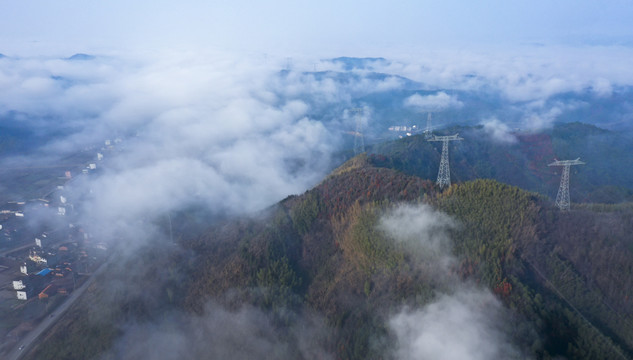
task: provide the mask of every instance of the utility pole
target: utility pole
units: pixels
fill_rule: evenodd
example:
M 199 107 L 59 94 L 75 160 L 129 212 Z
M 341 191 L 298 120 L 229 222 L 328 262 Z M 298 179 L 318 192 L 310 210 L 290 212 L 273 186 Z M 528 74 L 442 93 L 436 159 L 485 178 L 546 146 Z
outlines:
M 451 186 L 450 176 L 449 155 L 449 141 L 460 141 L 464 139 L 460 137 L 456 133 L 455 135 L 445 136 L 433 136 L 426 140 L 429 141 L 442 141 L 442 152 L 437 181 L 436 183 L 440 186 L 441 190 L 445 186 Z
M 356 128 L 354 134 L 354 151 L 355 155 L 365 152 L 364 140 L 362 124 L 362 118 L 363 108 L 351 108 L 350 112 L 355 114 L 355 118 Z
M 584 165 L 585 163 L 579 160 L 580 158 L 573 160 L 556 160 L 552 163 L 548 164 L 548 166 L 563 166 L 563 171 L 559 188 L 556 199 L 556 204 L 561 210 L 565 211 L 570 209 L 569 181 L 570 166 L 579 165 Z

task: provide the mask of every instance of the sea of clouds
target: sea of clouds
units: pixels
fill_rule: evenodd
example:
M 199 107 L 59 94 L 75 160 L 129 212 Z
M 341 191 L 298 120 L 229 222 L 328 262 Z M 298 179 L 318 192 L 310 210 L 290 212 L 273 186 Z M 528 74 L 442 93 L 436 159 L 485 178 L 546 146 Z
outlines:
M 108 159 L 108 167 L 87 183 L 78 186 L 90 203 L 84 206 L 85 223 L 124 223 L 125 219 L 155 216 L 199 203 L 221 213 L 242 214 L 263 209 L 290 194 L 300 193 L 313 186 L 344 158 L 340 153 L 348 149 L 356 122 L 348 110 L 354 107 L 364 107 L 362 123 L 368 133 L 384 125 L 386 120 L 373 117 L 376 104 L 366 99 L 370 96 L 391 95 L 415 83 L 422 91 L 405 97 L 396 105 L 418 113 L 464 108 L 464 100 L 450 90 L 493 94 L 504 101 L 504 106 L 520 109 L 522 127 L 536 131 L 550 126 L 562 114 L 583 105 L 573 101 L 550 100 L 553 96 L 577 92 L 603 99 L 633 84 L 633 72 L 629 71 L 631 49 L 622 47 L 532 48 L 519 52 L 500 50 L 496 52 L 431 52 L 370 61 L 351 67 L 340 61 L 299 57 L 291 59 L 226 53 L 162 52 L 65 58 L 3 56 L 0 60 L 0 121 L 7 126 L 18 124 L 38 132 L 55 134 L 28 156 L 1 158 L 3 166 L 45 159 L 50 164 L 77 150 L 103 143 L 105 139 L 122 138 L 125 144 Z M 505 118 L 493 114 L 476 120 L 493 140 L 515 142 Z
M 301 193 L 316 184 L 343 159 L 350 143 L 348 133 L 356 129 L 349 108 L 364 107 L 363 124 L 367 129 L 380 124 L 367 97 L 401 91 L 411 80 L 424 90 L 404 97 L 397 105 L 422 113 L 464 108 L 465 100 L 450 90 L 491 93 L 521 112 L 522 127 L 535 131 L 549 127 L 559 115 L 584 104 L 550 99 L 565 93 L 582 93 L 602 100 L 633 84 L 633 72 L 629 70 L 633 51 L 627 48 L 533 48 L 528 52 L 433 52 L 395 57 L 346 70 L 342 62 L 308 58 L 293 59 L 218 53 L 147 53 L 139 55 L 97 55 L 83 60 L 45 57 L 0 57 L 0 120 L 3 125 L 27 127 L 41 133 L 55 134 L 28 154 L 1 158 L 3 165 L 61 161 L 68 154 L 97 145 L 101 148 L 105 139 L 122 138 L 99 173 L 73 185 L 81 212 L 80 222 L 97 237 L 118 237 L 127 242 L 145 243 L 160 234 L 150 220 L 200 204 L 216 213 L 239 215 L 259 211 L 291 194 Z M 509 358 L 518 354 L 499 325 L 503 323 L 504 309 L 489 291 L 451 278 L 453 289 L 439 294 L 434 302 L 422 308 L 404 308 L 390 316 L 389 326 L 398 341 L 394 356 L 402 359 L 435 358 L 440 351 L 448 359 Z M 150 324 L 128 324 L 129 330 L 113 351 L 132 357 L 139 348 L 128 344 L 163 344 L 167 348 L 151 347 L 157 358 L 177 358 L 204 350 L 195 346 L 210 337 L 219 341 L 208 350 L 219 357 L 242 347 L 225 343 L 241 336 L 256 339 L 240 352 L 242 358 L 272 354 L 287 356 L 290 344 L 305 357 L 330 357 L 320 346 L 296 346 L 305 336 L 289 340 L 268 332 L 271 327 L 265 315 L 247 307 L 232 313 L 220 307 L 210 306 L 202 317 L 173 315 L 179 320 Z M 396 240 L 410 244 L 438 271 L 446 273 L 454 260 L 447 231 L 457 225 L 447 216 L 424 207 L 402 207 L 384 218 L 380 226 Z M 505 142 L 516 141 L 503 117 L 494 115 L 475 119 L 493 140 Z

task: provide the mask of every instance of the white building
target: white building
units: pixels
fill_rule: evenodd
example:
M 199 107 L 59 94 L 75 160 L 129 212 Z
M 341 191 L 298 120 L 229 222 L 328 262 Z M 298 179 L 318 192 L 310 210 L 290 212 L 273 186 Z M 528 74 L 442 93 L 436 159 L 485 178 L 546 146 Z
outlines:
M 35 242 L 36 246 L 40 247 L 41 249 L 42 247 L 42 240 L 38 238 L 35 238 Z
M 14 280 L 13 283 L 13 288 L 16 290 L 21 290 L 26 288 L 27 287 L 23 284 L 22 280 Z
M 20 272 L 26 275 L 28 275 L 28 269 L 26 264 L 20 266 Z
M 58 214 L 62 216 L 64 216 L 66 213 L 66 208 L 64 207 L 58 207 Z
M 22 300 L 27 300 L 27 292 L 25 291 L 17 291 L 17 299 Z

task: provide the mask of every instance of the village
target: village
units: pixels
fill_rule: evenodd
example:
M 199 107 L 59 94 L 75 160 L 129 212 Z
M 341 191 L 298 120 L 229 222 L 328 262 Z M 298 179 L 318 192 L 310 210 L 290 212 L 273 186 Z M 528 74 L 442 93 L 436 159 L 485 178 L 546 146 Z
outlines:
M 57 294 L 66 295 L 74 290 L 77 285 L 77 281 L 81 281 L 83 276 L 91 274 L 95 267 L 104 260 L 107 248 L 104 243 L 93 243 L 87 233 L 80 228 L 71 228 L 64 240 L 51 239 L 43 232 L 40 237 L 36 237 L 34 246 L 28 249 L 28 253 L 18 258 L 25 260 L 20 266 L 20 277 L 12 281 L 13 288 L 16 292 L 16 299 L 21 300 L 28 300 L 36 297 L 41 300 L 46 299 Z
M 65 169 L 54 168 L 40 176 L 39 182 L 46 184 L 45 193 L 34 199 L 8 201 L 0 205 L 0 338 L 0 355 L 10 349 L 45 318 L 52 317 L 57 307 L 66 301 L 75 290 L 81 287 L 109 256 L 107 243 L 93 237 L 80 223 L 80 208 L 73 203 L 73 194 L 68 188 L 74 181 L 83 180 L 99 171 L 104 158 L 103 154 L 112 151 L 121 140 L 105 140 L 104 146 L 84 150 L 78 158 L 85 162 L 81 166 Z

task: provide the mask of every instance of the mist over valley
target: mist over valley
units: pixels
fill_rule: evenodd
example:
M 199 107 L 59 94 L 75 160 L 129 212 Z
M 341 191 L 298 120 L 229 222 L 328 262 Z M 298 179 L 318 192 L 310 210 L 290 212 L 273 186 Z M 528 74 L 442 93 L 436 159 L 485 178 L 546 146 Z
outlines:
M 345 2 L 335 5 L 202 5 L 174 9 L 162 3 L 147 13 L 140 5 L 100 5 L 69 22 L 85 28 L 85 35 L 51 27 L 48 33 L 33 19 L 25 29 L 23 5 L 2 5 L 8 35 L 0 35 L 0 343 L 0 358 L 13 359 L 633 359 L 633 156 L 633 84 L 631 36 L 621 6 L 612 2 L 599 9 L 584 4 L 563 17 L 548 4 L 537 5 L 543 13 L 517 5 L 497 9 L 511 19 L 520 11 L 534 21 L 510 23 L 476 7 L 467 11 L 456 4 L 428 6 L 428 13 L 454 16 L 411 18 L 411 14 L 427 14 L 418 7 L 371 5 L 353 11 Z M 35 20 L 64 9 L 42 4 L 32 13 Z M 329 28 L 316 22 L 316 18 L 331 18 Z

